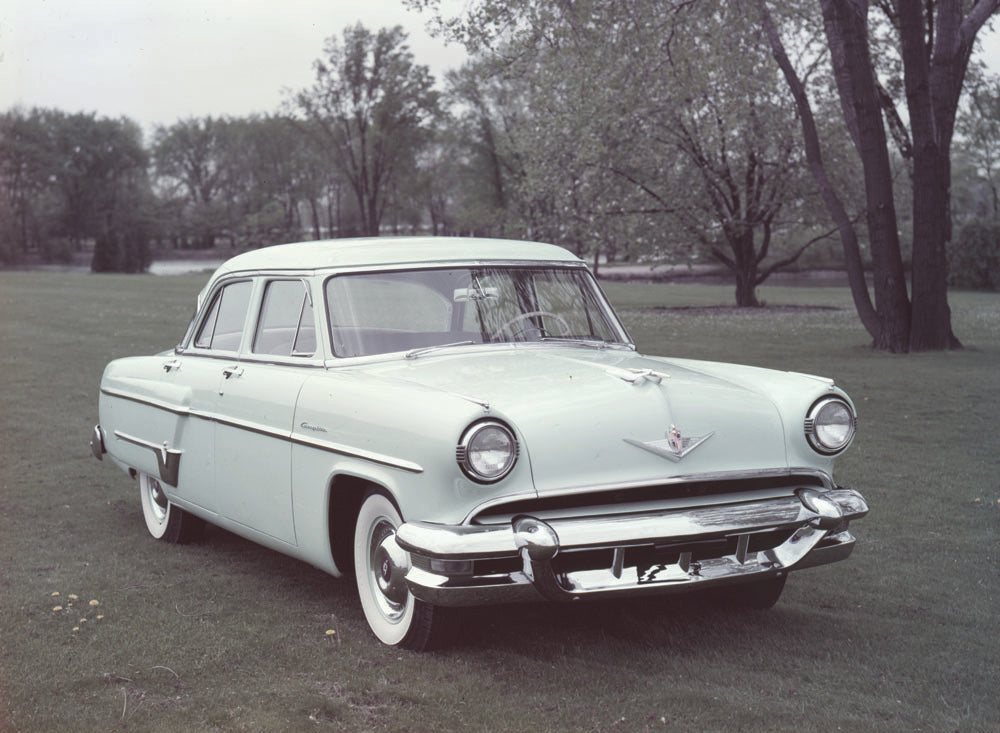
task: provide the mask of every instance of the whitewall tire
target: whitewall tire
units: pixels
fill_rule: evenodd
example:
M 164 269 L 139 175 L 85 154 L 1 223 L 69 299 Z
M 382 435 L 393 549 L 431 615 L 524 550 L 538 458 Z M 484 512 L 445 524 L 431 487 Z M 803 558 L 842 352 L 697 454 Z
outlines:
M 183 544 L 196 539 L 200 534 L 204 526 L 204 521 L 188 513 L 171 503 L 167 497 L 159 480 L 143 472 L 139 472 L 138 478 L 143 514 L 147 529 L 152 537 L 166 542 Z
M 398 646 L 418 651 L 441 645 L 448 630 L 444 616 L 445 610 L 417 599 L 409 592 L 404 580 L 409 564 L 409 554 L 400 549 L 394 539 L 396 530 L 402 522 L 399 512 L 389 498 L 382 493 L 372 492 L 367 495 L 361 505 L 355 527 L 354 542 L 354 558 L 355 574 L 361 605 L 370 628 L 379 640 L 388 645 Z

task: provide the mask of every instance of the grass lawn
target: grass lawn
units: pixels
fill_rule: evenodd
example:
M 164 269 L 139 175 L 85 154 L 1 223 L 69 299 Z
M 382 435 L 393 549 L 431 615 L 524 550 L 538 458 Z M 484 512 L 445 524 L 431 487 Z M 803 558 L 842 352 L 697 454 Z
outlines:
M 859 542 L 849 561 L 792 574 L 780 604 L 769 612 L 728 612 L 695 598 L 564 606 L 538 605 L 475 609 L 457 648 L 423 655 L 385 648 L 368 631 L 352 584 L 213 528 L 201 544 L 171 547 L 148 538 L 135 485 L 122 471 L 91 458 L 87 444 L 96 418 L 98 382 L 105 362 L 118 356 L 163 350 L 179 340 L 206 276 L 106 276 L 0 272 L 0 731 L 370 730 L 375 731 L 528 730 L 661 731 L 758 730 L 997 731 L 1000 719 L 1000 295 L 953 293 L 954 328 L 967 347 L 962 352 L 894 356 L 870 351 L 845 289 L 763 288 L 760 296 L 777 309 L 740 313 L 710 307 L 731 303 L 730 287 L 610 283 L 606 288 L 642 352 L 740 362 L 833 376 L 860 407 L 860 435 L 838 466 L 837 479 L 867 496 L 873 512 L 854 526 Z

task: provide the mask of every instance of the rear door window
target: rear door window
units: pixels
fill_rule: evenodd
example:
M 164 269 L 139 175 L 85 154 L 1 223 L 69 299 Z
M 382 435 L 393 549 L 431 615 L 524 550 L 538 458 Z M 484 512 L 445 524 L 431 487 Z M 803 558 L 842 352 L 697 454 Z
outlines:
M 298 280 L 278 280 L 267 283 L 262 303 L 260 316 L 253 344 L 253 353 L 280 356 L 306 357 L 314 355 L 316 350 L 316 336 L 312 302 L 305 284 Z
M 216 293 L 208 312 L 197 333 L 194 343 L 194 348 L 228 351 L 238 351 L 241 342 L 252 290 L 252 281 L 239 281 L 225 286 Z

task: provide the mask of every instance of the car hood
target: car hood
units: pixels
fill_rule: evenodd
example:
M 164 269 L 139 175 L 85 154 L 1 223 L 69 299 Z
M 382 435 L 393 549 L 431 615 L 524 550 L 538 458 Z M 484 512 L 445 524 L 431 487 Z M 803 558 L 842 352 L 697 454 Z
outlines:
M 781 469 L 788 467 L 784 422 L 773 396 L 746 385 L 745 368 L 735 367 L 732 380 L 724 375 L 727 365 L 645 357 L 633 352 L 556 347 L 518 347 L 501 350 L 470 350 L 366 366 L 365 372 L 373 376 L 410 382 L 484 403 L 487 415 L 509 421 L 521 438 L 522 458 L 528 456 L 536 490 L 541 493 L 581 487 L 636 485 L 696 474 Z M 770 376 L 769 385 L 804 377 L 755 369 Z M 668 438 L 675 428 L 673 446 Z

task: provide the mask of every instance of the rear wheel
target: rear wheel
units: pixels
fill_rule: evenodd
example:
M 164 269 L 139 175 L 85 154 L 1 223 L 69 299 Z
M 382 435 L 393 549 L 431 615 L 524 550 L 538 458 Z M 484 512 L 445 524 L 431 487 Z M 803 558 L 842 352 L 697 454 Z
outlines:
M 383 494 L 372 492 L 362 501 L 355 527 L 354 542 L 354 557 L 355 573 L 361 604 L 367 621 L 374 634 L 384 643 L 418 651 L 439 646 L 447 641 L 448 624 L 445 618 L 446 610 L 419 600 L 410 593 L 404 579 L 410 565 L 409 555 L 395 544 L 395 534 L 402 521 L 393 503 Z
M 138 478 L 144 518 L 149 533 L 155 538 L 171 543 L 183 544 L 197 539 L 203 530 L 205 521 L 188 513 L 171 503 L 167 497 L 159 480 L 141 471 Z

